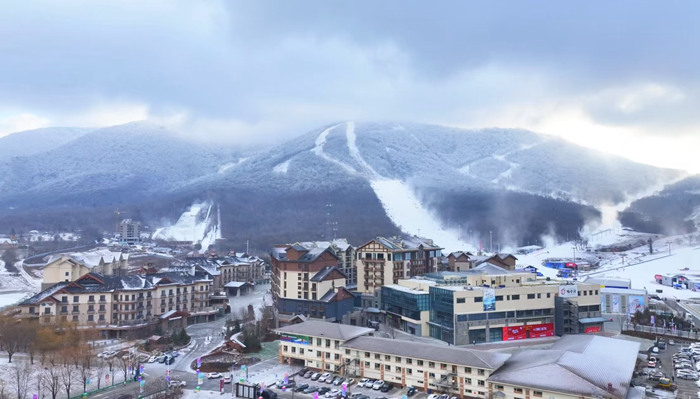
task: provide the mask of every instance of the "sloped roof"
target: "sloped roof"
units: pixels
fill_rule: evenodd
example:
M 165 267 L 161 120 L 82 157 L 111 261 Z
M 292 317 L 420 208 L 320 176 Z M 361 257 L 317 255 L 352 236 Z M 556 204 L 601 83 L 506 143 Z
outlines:
M 302 323 L 283 327 L 274 330 L 278 333 L 282 333 L 299 334 L 332 339 L 337 339 L 346 341 L 375 331 L 374 329 L 328 322 L 313 320 L 308 320 Z
M 38 304 L 49 298 L 55 301 L 51 296 L 65 287 L 71 283 L 69 282 L 60 282 L 50 287 L 19 303 L 18 305 L 31 305 Z
M 434 244 L 431 239 L 415 236 L 395 236 L 390 238 L 384 237 L 377 237 L 371 241 L 375 241 L 386 247 L 390 250 L 395 252 L 410 251 L 418 250 L 422 246 L 424 250 L 437 250 L 442 248 Z
M 362 336 L 345 343 L 343 347 L 352 349 L 382 353 L 392 355 L 409 357 L 456 365 L 493 370 L 501 366 L 510 356 L 509 354 L 462 348 L 453 346 L 437 345 L 413 341 L 409 343 L 405 341 L 371 336 Z
M 489 381 L 591 397 L 596 396 L 611 396 L 622 399 L 626 397 L 640 344 L 635 342 L 591 335 L 565 335 L 548 350 L 526 350 L 513 355 L 502 367 L 489 377 Z M 548 378 L 541 378 L 544 374 Z
M 343 277 L 347 278 L 347 276 L 340 270 L 335 266 L 325 266 L 325 267 L 315 274 L 310 280 L 310 281 L 315 282 L 321 282 L 334 272 L 340 273 Z

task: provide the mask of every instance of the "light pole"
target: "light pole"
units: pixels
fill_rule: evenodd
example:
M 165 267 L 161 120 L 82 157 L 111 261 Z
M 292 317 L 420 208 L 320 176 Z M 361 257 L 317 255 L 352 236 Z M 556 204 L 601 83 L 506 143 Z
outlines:
M 671 241 L 667 241 L 666 243 L 668 247 L 668 255 L 671 256 Z
M 573 262 L 572 262 L 575 269 L 576 278 L 578 278 L 578 266 L 576 263 L 576 246 L 572 247 L 573 253 Z
M 493 247 L 492 243 L 493 245 L 492 238 L 492 231 L 489 231 L 490 241 L 490 252 L 493 253 Z

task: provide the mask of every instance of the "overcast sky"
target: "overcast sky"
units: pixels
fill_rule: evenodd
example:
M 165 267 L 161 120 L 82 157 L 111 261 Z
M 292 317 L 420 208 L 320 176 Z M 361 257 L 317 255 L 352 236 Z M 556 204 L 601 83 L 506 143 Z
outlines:
M 399 120 L 467 127 L 520 127 L 554 135 L 643 162 L 700 172 L 700 61 L 700 2 L 578 1 L 320 1 L 88 1 L 52 0 L 5 3 L 0 14 L 0 136 L 17 131 L 46 126 L 105 126 L 150 118 L 176 124 L 193 137 L 247 143 L 282 141 L 331 122 L 350 120 Z

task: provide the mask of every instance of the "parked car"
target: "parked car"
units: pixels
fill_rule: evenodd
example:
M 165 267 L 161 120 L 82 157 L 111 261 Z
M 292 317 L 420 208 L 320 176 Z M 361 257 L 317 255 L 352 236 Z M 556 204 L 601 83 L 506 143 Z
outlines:
M 298 371 L 297 375 L 302 376 L 304 376 L 308 371 L 309 373 L 309 369 L 306 367 L 302 368 L 302 369 Z
M 379 390 L 382 386 L 384 383 L 384 381 L 382 380 L 376 380 L 372 386 L 372 389 L 375 390 Z
M 430 394 L 427 399 L 439 399 L 439 395 L 435 394 Z
M 156 356 L 150 356 L 148 359 L 148 363 L 154 363 L 156 360 L 157 359 Z
M 314 381 L 318 380 L 321 376 L 321 374 L 316 372 L 317 373 L 313 373 L 311 377 L 311 380 Z
M 312 371 L 308 371 L 302 376 L 305 378 L 311 378 L 315 373 Z
M 443 395 L 440 395 L 440 399 L 449 399 L 449 395 L 445 394 L 441 394 Z
M 365 387 L 365 384 L 369 381 L 371 381 L 367 378 L 363 378 L 358 381 L 358 387 Z
M 166 358 L 165 356 L 159 356 L 157 359 L 158 363 L 164 363 Z
M 304 390 L 303 389 L 303 393 L 307 393 L 307 394 L 311 393 L 318 392 L 319 388 L 315 386 L 310 386 Z
M 387 382 L 384 382 L 380 388 L 381 392 L 389 392 L 392 388 L 392 384 Z
M 339 395 L 342 392 L 338 389 L 333 389 L 329 391 L 325 394 L 326 399 L 327 398 L 333 398 Z
M 355 383 L 355 379 L 353 378 L 347 378 L 349 379 L 345 379 L 343 382 L 346 386 L 350 386 Z
M 411 396 L 413 396 L 416 392 L 416 391 L 415 387 L 409 387 L 407 392 L 406 395 L 410 397 Z
M 297 385 L 294 389 L 295 392 L 301 392 L 308 388 L 310 384 L 304 383 L 301 384 Z
M 663 372 L 657 370 L 657 371 L 650 372 L 648 376 L 648 379 L 653 381 L 657 381 L 661 378 L 664 378 L 665 376 Z
M 207 376 L 208 379 L 215 379 L 220 378 L 222 377 L 221 373 L 215 372 L 210 372 L 212 373 L 208 373 Z
M 656 366 L 656 362 L 652 360 L 649 360 L 647 364 L 648 367 L 651 368 L 655 368 Z
M 186 382 L 185 381 L 175 380 L 171 380 L 169 383 L 169 387 L 175 387 L 179 386 L 184 387 L 186 386 Z
M 337 376 L 333 379 L 332 384 L 335 385 L 339 385 L 345 380 L 342 377 L 338 376 Z
M 330 373 L 326 372 L 327 373 L 323 373 L 318 379 L 319 382 L 325 382 L 327 378 L 328 378 L 332 375 Z
M 319 395 L 324 395 L 332 389 L 328 387 L 320 387 L 318 391 Z

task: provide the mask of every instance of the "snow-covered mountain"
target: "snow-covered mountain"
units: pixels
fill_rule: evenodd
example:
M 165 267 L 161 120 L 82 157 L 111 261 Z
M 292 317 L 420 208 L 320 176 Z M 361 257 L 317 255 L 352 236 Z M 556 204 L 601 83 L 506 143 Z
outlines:
M 208 201 L 219 206 L 220 235 L 237 244 L 250 240 L 265 246 L 271 243 L 346 236 L 356 244 L 377 235 L 388 235 L 403 232 L 429 237 L 452 250 L 485 243 L 529 244 L 546 235 L 575 237 L 584 224 L 600 217 L 602 205 L 624 204 L 649 195 L 684 176 L 682 172 L 643 165 L 583 148 L 556 138 L 522 130 L 492 129 L 467 130 L 429 125 L 401 123 L 362 123 L 344 122 L 320 128 L 272 148 L 240 156 L 227 149 L 214 149 L 190 143 L 146 122 L 90 131 L 64 144 L 42 152 L 0 161 L 0 222 L 16 223 L 35 210 L 52 207 L 63 212 L 76 206 L 90 206 L 106 220 L 111 220 L 110 206 L 131 207 L 144 222 L 159 225 L 175 224 L 184 213 L 192 213 L 192 205 Z

